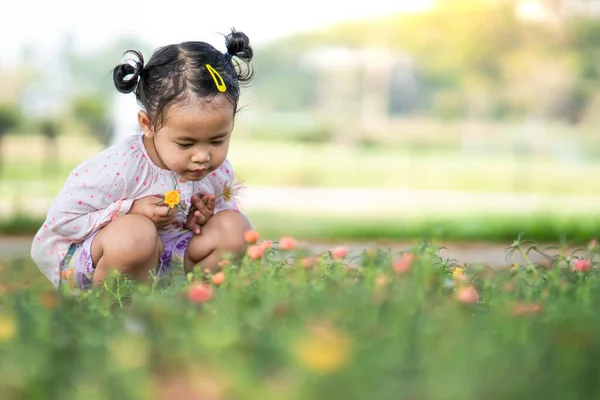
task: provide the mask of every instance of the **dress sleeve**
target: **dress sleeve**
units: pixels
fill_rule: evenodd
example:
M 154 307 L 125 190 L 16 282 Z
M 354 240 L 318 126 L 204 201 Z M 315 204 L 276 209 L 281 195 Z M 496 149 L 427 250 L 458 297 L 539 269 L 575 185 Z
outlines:
M 65 184 L 55 199 L 49 210 L 46 223 L 51 233 L 76 241 L 82 241 L 94 232 L 119 216 L 128 213 L 133 202 L 133 184 L 127 173 L 127 161 L 113 154 L 112 156 L 105 152 L 83 163 L 72 171 L 68 177 Z
M 110 148 L 79 165 L 69 175 L 65 183 L 49 208 L 45 222 L 34 237 L 31 248 L 31 257 L 41 270 L 55 286 L 59 287 L 60 277 L 60 264 L 72 243 L 82 242 L 99 229 L 120 216 L 128 213 L 134 200 L 147 189 L 146 185 L 152 181 L 147 162 L 134 143 L 125 143 Z

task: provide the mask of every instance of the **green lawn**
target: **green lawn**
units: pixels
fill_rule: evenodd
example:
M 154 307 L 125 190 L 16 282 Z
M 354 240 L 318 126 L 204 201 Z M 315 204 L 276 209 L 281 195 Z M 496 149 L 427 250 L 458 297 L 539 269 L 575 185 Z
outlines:
M 573 193 L 586 194 L 600 194 L 600 185 L 595 184 L 595 179 L 600 173 L 600 162 L 583 159 L 560 158 L 554 159 L 544 155 L 536 155 L 520 158 L 504 153 L 488 153 L 480 151 L 464 152 L 434 148 L 409 151 L 397 146 L 382 146 L 375 148 L 361 148 L 330 144 L 315 144 L 268 141 L 251 141 L 243 137 L 233 141 L 230 152 L 230 157 L 238 173 L 251 185 L 288 185 L 342 187 L 399 187 L 416 189 L 482 191 L 487 192 L 523 192 L 557 194 Z M 80 162 L 100 150 L 98 145 L 85 140 L 68 137 L 62 138 L 59 149 L 59 162 L 43 163 L 44 142 L 34 137 L 17 138 L 8 136 L 5 146 L 4 166 L 0 176 L 0 195 L 10 192 L 15 181 L 44 180 L 48 182 L 39 188 L 39 192 L 56 192 L 71 169 Z
M 337 187 L 387 187 L 444 190 L 464 190 L 486 192 L 528 192 L 542 194 L 600 194 L 596 180 L 600 173 L 600 163 L 589 160 L 558 163 L 540 155 L 526 161 L 499 155 L 422 149 L 410 153 L 401 147 L 357 148 L 331 144 L 288 143 L 265 140 L 251 140 L 241 137 L 234 140 L 230 154 L 238 172 L 249 185 L 295 185 Z M 249 215 L 257 228 L 272 237 L 289 234 L 302 238 L 318 240 L 394 240 L 426 237 L 457 240 L 506 241 L 524 231 L 540 240 L 556 241 L 564 237 L 573 240 L 584 241 L 597 236 L 600 217 L 598 202 L 592 198 L 574 197 L 567 204 L 554 204 L 551 210 L 544 208 L 527 213 L 510 214 L 500 210 L 485 214 L 462 213 L 444 215 L 444 209 L 437 212 L 405 212 L 394 215 L 316 215 L 276 212 L 250 211 Z M 18 210 L 25 192 L 30 203 L 38 196 L 49 199 L 58 191 L 70 169 L 83 159 L 100 151 L 100 146 L 84 138 L 62 136 L 59 147 L 60 163 L 42 164 L 46 144 L 35 136 L 9 137 L 5 143 L 5 158 L 0 183 L 0 205 L 12 205 Z M 0 222 L 0 232 L 31 234 L 42 224 L 39 216 L 23 215 L 5 215 Z M 35 215 L 43 215 L 43 210 L 37 210 Z
M 377 241 L 392 242 L 396 241 L 425 239 L 449 241 L 498 242 L 507 243 L 522 232 L 535 240 L 555 243 L 565 240 L 574 243 L 585 243 L 591 239 L 600 237 L 600 216 L 561 216 L 544 214 L 535 214 L 518 216 L 492 215 L 471 216 L 467 215 L 431 216 L 422 216 L 399 218 L 351 218 L 340 216 L 325 216 L 278 213 L 249 212 L 248 215 L 255 229 L 259 231 L 266 237 L 275 239 L 289 234 L 299 239 L 317 242 L 339 241 L 352 242 Z M 33 235 L 42 224 L 43 219 L 24 216 L 17 217 L 0 219 L 0 233 L 12 235 Z

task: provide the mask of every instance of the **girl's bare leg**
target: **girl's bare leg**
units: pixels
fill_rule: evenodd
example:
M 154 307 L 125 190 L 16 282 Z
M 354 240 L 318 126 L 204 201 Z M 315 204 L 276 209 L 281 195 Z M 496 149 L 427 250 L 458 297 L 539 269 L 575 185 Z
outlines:
M 186 250 L 184 267 L 187 273 L 198 263 L 202 268 L 216 269 L 218 263 L 226 253 L 236 257 L 242 256 L 246 249 L 246 243 L 244 239 L 244 233 L 252 228 L 250 223 L 244 214 L 237 211 L 229 210 L 225 210 L 220 212 L 209 219 L 209 220 L 202 228 L 201 234 L 192 237 Z
M 94 287 L 101 285 L 106 277 L 115 269 L 130 276 L 138 282 L 148 282 L 150 278 L 150 271 L 156 269 L 159 259 L 164 247 L 153 221 L 143 215 L 129 214 L 118 218 L 102 228 L 94 238 L 91 248 L 91 254 L 95 269 L 93 280 Z

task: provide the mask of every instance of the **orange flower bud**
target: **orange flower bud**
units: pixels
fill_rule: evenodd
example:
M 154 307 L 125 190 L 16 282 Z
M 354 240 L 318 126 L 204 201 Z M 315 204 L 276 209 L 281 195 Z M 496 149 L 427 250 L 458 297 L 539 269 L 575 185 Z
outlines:
M 259 233 L 253 230 L 249 230 L 244 233 L 244 239 L 245 239 L 247 243 L 253 244 L 257 242 L 259 238 Z
M 279 243 L 280 249 L 288 251 L 294 249 L 296 246 L 296 240 L 291 237 L 285 236 L 280 239 Z
M 187 293 L 188 298 L 190 302 L 197 303 L 202 303 L 210 300 L 213 295 L 213 291 L 211 287 L 206 284 L 202 283 L 194 283 L 189 286 Z

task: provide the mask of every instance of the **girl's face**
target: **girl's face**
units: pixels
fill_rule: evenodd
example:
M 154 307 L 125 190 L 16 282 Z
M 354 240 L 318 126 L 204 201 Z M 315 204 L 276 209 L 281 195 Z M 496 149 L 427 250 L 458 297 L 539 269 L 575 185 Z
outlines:
M 161 168 L 170 170 L 180 175 L 183 179 L 193 181 L 201 180 L 221 165 L 227 157 L 231 134 L 234 123 L 234 113 L 233 106 L 222 97 L 216 97 L 209 103 L 196 99 L 180 105 L 174 105 L 168 110 L 163 125 L 157 130 L 153 132 L 148 114 L 144 112 L 138 112 L 138 120 L 145 136 L 144 143 L 153 162 Z

